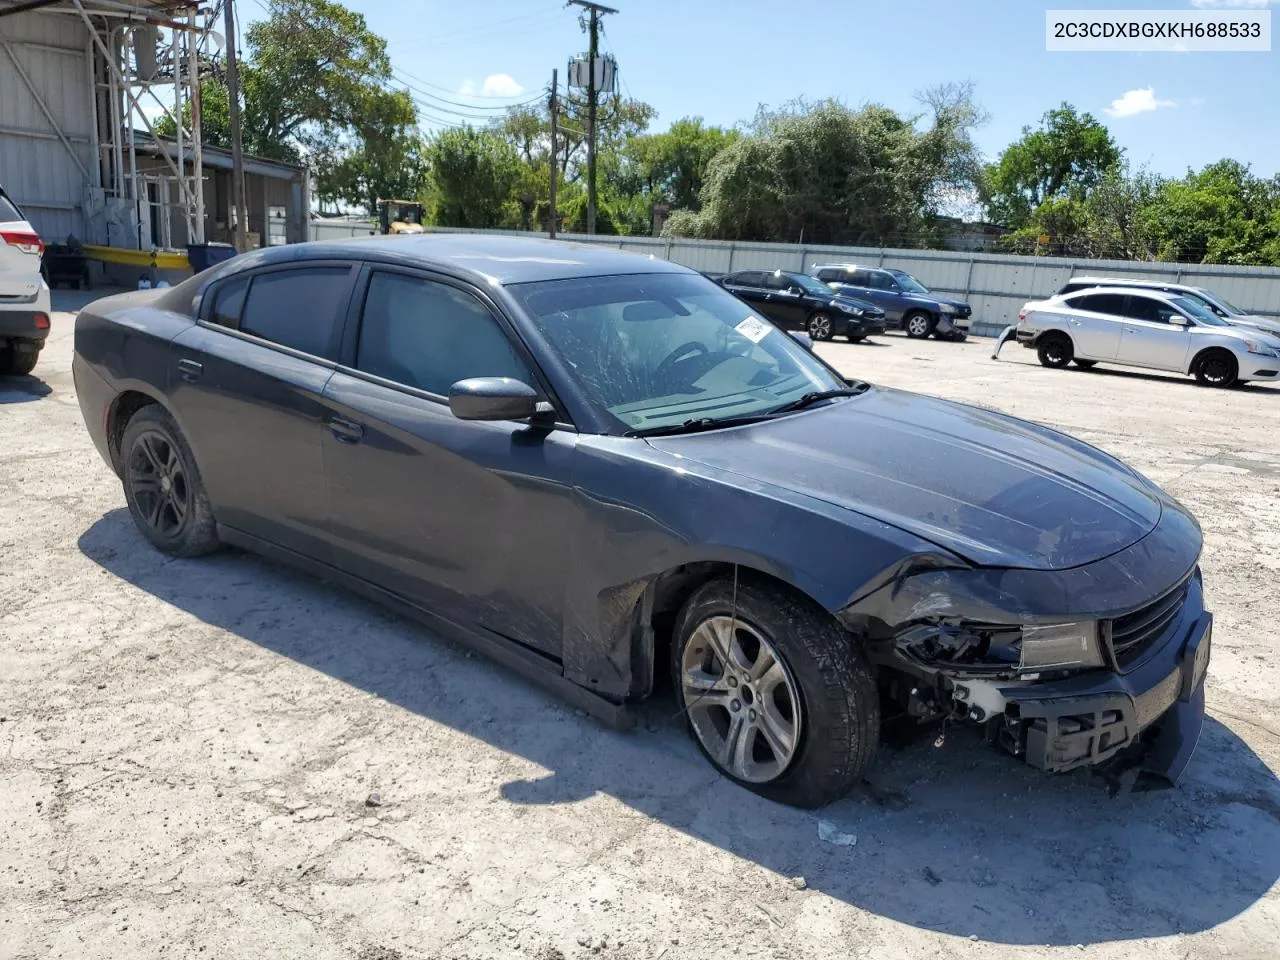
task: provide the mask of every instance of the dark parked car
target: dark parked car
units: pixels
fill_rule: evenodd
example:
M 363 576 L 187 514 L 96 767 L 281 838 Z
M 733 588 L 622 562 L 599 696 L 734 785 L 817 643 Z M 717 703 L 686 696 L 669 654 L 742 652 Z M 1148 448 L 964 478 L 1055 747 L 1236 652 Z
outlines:
M 968 303 L 933 293 L 909 273 L 897 269 L 866 267 L 854 264 L 815 264 L 810 273 L 840 293 L 873 302 L 885 312 L 889 327 L 903 329 L 910 338 L 926 338 L 932 334 L 939 339 L 958 341 L 965 340 L 972 311 Z
M 856 784 L 875 755 L 883 708 L 925 721 L 967 717 L 1004 749 L 1044 770 L 1145 768 L 1174 779 L 1186 764 L 1202 725 L 1211 618 L 1202 605 L 1199 526 L 1176 500 L 1117 460 L 1064 434 L 993 412 L 848 380 L 707 278 L 664 261 L 534 239 L 433 235 L 275 247 L 241 256 L 167 290 L 131 292 L 95 302 L 77 315 L 73 372 L 85 424 L 103 458 L 120 477 L 135 524 L 157 549 L 186 558 L 232 543 L 314 571 L 432 624 L 621 726 L 668 672 L 695 741 L 722 773 L 769 797 L 802 806 L 826 804 Z
M 804 330 L 814 341 L 825 341 L 842 334 L 855 343 L 885 331 L 885 314 L 875 304 L 837 294 L 829 287 L 802 273 L 749 270 L 724 275 L 717 280 L 737 296 L 780 325 Z

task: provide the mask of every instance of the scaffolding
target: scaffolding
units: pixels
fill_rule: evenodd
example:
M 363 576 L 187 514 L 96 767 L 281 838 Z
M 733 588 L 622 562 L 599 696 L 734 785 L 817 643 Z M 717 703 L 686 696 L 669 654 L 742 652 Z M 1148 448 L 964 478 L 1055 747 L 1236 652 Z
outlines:
M 213 29 L 221 10 L 220 2 L 207 9 L 185 0 L 36 0 L 21 5 L 44 13 L 74 17 L 86 27 L 87 93 L 92 107 L 91 162 L 83 205 L 89 242 L 136 249 L 173 248 L 175 225 L 182 224 L 185 244 L 205 242 L 204 177 L 200 122 L 200 76 L 213 68 L 213 60 L 224 41 Z M 52 123 L 53 118 L 33 85 L 31 91 Z M 171 136 L 162 136 L 156 128 L 165 117 Z

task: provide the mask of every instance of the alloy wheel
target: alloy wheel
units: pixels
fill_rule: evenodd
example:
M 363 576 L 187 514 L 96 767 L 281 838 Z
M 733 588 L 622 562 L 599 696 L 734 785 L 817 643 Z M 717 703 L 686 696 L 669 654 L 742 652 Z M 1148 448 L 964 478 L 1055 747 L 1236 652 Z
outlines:
M 693 731 L 708 754 L 728 773 L 745 782 L 762 783 L 775 779 L 787 769 L 798 748 L 801 725 L 800 699 L 795 683 L 773 646 L 753 627 L 739 619 L 718 615 L 705 618 L 691 634 L 681 660 L 680 679 L 685 706 Z
M 176 537 L 183 528 L 189 511 L 191 493 L 181 459 L 173 442 L 166 436 L 156 431 L 149 431 L 138 436 L 131 449 L 128 464 L 128 481 L 140 515 L 153 530 L 165 537 Z
M 1204 362 L 1203 367 L 1204 380 L 1211 385 L 1220 386 L 1228 382 L 1231 375 L 1230 365 L 1225 359 L 1217 357 L 1211 357 Z
M 922 316 L 918 315 L 912 317 L 908 323 L 908 332 L 915 337 L 923 337 L 927 335 L 928 329 L 928 320 Z
M 809 319 L 808 328 L 809 335 L 812 339 L 823 341 L 830 339 L 832 335 L 830 319 L 824 315 L 817 315 Z

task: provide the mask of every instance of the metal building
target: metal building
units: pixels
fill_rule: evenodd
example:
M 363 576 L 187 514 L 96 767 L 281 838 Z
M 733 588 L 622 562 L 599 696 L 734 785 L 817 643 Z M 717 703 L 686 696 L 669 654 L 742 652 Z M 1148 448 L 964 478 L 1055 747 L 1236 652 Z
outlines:
M 73 234 L 84 243 L 113 248 L 184 248 L 187 244 L 230 239 L 235 213 L 227 206 L 229 159 L 223 151 L 204 151 L 199 134 L 198 77 L 209 73 L 224 42 L 217 30 L 221 3 L 200 6 L 188 0 L 0 0 L 0 181 L 48 242 Z M 309 183 L 302 167 L 250 159 L 245 182 L 250 214 L 247 228 L 263 244 L 304 240 L 309 219 Z M 167 117 L 170 136 L 159 136 L 158 128 Z

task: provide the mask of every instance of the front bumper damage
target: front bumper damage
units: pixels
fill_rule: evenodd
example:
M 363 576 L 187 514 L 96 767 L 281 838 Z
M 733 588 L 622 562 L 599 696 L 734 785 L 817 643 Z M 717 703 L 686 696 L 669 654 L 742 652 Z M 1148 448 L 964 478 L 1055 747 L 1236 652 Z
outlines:
M 1150 534 L 1118 553 L 1082 566 L 1058 570 L 1003 569 L 959 566 L 886 571 L 883 580 L 836 614 L 852 634 L 867 638 L 867 649 L 880 671 L 882 686 L 910 717 L 921 723 L 961 719 L 981 726 L 991 742 L 1046 773 L 1087 767 L 1130 785 L 1144 773 L 1174 784 L 1186 769 L 1204 724 L 1204 684 L 1212 641 L 1212 615 L 1205 610 L 1197 562 L 1202 541 L 1191 515 L 1162 493 L 1162 517 Z M 914 639 L 923 623 L 1028 624 L 1075 620 L 1097 620 L 1106 666 L 1085 670 L 1020 674 L 1016 667 L 923 658 Z M 1148 622 L 1137 646 L 1129 639 Z
M 1200 736 L 1205 716 L 1204 683 L 1211 647 L 1212 615 L 1197 608 L 1199 614 L 1181 618 L 1177 626 L 1169 630 L 1163 645 L 1128 673 L 1098 671 L 1053 682 L 1024 682 L 1016 685 L 984 680 L 955 680 L 954 695 L 985 720 L 988 737 L 1006 750 L 1045 772 L 1063 772 L 1086 766 L 1116 777 L 1132 770 L 1176 783 L 1188 764 Z

